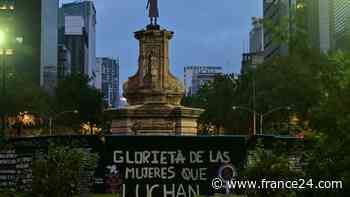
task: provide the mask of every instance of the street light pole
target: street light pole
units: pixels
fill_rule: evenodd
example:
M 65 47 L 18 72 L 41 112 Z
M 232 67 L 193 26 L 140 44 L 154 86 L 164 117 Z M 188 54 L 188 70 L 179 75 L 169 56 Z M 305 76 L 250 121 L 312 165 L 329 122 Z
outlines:
M 233 106 L 232 108 L 233 110 L 242 109 L 250 112 L 254 114 L 253 121 L 253 132 L 255 136 L 256 134 L 256 117 L 257 113 L 259 115 L 260 123 L 260 135 L 264 134 L 263 133 L 263 120 L 265 116 L 270 114 L 276 111 L 282 110 L 284 109 L 289 110 L 292 108 L 288 106 L 286 107 L 278 107 L 271 110 L 265 113 L 258 113 L 255 109 L 251 109 L 246 107 L 237 106 Z
M 253 135 L 256 135 L 256 117 L 257 113 L 255 109 L 251 109 L 247 107 L 237 106 L 233 106 L 232 108 L 233 110 L 242 109 L 250 112 L 253 113 Z
M 6 76 L 5 71 L 6 73 L 5 66 L 5 49 L 3 48 L 1 49 L 0 47 L 2 59 L 2 96 L 2 107 L 5 107 L 6 93 Z M 4 110 L 1 115 L 2 115 L 2 135 L 6 134 L 5 133 L 6 123 L 6 118 L 5 109 L 2 110 Z
M 253 134 L 256 135 L 256 117 L 257 115 L 256 110 L 253 110 Z
M 263 114 L 260 114 L 260 135 L 264 134 L 263 133 L 263 116 L 264 118 Z
M 271 110 L 263 114 L 262 112 L 260 115 L 260 135 L 264 134 L 263 133 L 263 119 L 265 116 L 270 114 L 276 111 L 282 110 L 284 109 L 289 110 L 292 108 L 288 106 L 286 107 L 278 107 Z
M 254 71 L 252 83 L 253 93 L 253 132 L 255 136 L 256 134 L 256 118 L 257 114 L 256 111 L 256 81 L 255 77 L 256 73 L 256 65 L 253 66 Z
M 52 130 L 53 126 L 52 121 L 53 123 L 53 119 L 51 116 L 49 119 L 49 132 L 51 137 L 52 135 Z

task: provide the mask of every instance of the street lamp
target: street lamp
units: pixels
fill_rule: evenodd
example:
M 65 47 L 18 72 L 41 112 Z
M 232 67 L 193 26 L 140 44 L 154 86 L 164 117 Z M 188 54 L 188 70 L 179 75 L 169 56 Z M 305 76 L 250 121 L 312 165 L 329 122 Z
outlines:
M 257 113 L 255 109 L 251 109 L 247 107 L 239 106 L 233 106 L 232 109 L 235 110 L 241 109 L 249 112 L 253 113 L 253 135 L 256 135 L 256 115 Z
M 241 109 L 253 113 L 253 134 L 256 135 L 256 115 L 258 114 L 260 118 L 260 135 L 264 134 L 263 133 L 263 118 L 268 115 L 274 112 L 281 110 L 291 110 L 291 108 L 290 106 L 282 107 L 278 107 L 271 110 L 265 113 L 258 113 L 255 109 L 251 109 L 247 107 L 239 106 L 233 106 L 232 109 L 235 110 Z
M 253 118 L 254 126 L 253 124 L 254 135 L 256 135 L 256 117 L 257 113 L 256 108 L 256 70 L 257 68 L 255 64 L 251 66 L 254 70 L 253 79 L 252 78 L 253 98 Z
M 268 115 L 274 112 L 282 110 L 289 110 L 287 111 L 291 110 L 291 107 L 289 106 L 285 107 L 278 107 L 271 110 L 265 113 L 261 113 L 260 116 L 260 135 L 264 134 L 263 133 L 263 118 Z
M 8 29 L 4 28 L 6 29 L 0 29 L 0 49 L 1 63 L 0 67 L 2 67 L 2 100 L 3 98 L 2 103 L 4 105 L 6 105 L 6 97 L 7 99 L 6 92 L 6 63 L 5 65 L 6 56 L 10 56 L 14 54 L 14 49 L 11 48 L 11 44 L 13 43 L 10 38 L 8 31 Z M 2 117 L 2 133 L 0 134 L 5 134 L 6 122 L 6 111 L 4 110 L 1 115 Z
M 6 106 L 5 105 L 5 101 L 6 95 L 5 97 L 6 92 L 5 87 L 5 76 L 6 78 L 5 71 L 5 60 L 6 50 L 4 46 L 5 42 L 5 36 L 6 38 L 4 31 L 0 30 L 0 55 L 2 58 L 1 64 L 2 70 L 2 103 L 2 107 Z M 2 117 L 2 135 L 6 134 L 5 133 L 5 127 L 6 123 L 5 111 L 3 111 L 1 115 Z
M 51 116 L 49 119 L 49 124 L 50 136 L 52 136 L 52 131 L 54 131 L 54 120 L 58 118 L 60 116 L 65 114 L 70 113 L 78 114 L 80 112 L 77 110 L 71 110 L 69 111 L 64 111 L 59 113 L 54 116 Z

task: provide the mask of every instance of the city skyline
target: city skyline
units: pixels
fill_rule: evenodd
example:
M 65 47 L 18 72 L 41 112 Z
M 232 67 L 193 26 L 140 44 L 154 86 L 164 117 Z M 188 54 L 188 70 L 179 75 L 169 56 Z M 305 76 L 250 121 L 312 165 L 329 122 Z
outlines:
M 109 197 L 113 196 L 182 197 L 206 196 L 211 197 L 297 197 L 349 197 L 350 189 L 350 133 L 347 128 L 350 122 L 350 0 L 222 0 L 218 1 L 160 0 L 0 0 L 0 197 Z
M 239 73 L 240 69 L 241 55 L 244 49 L 248 50 L 249 31 L 251 30 L 251 17 L 262 15 L 262 2 L 259 0 L 237 1 L 224 0 L 217 4 L 209 2 L 189 2 L 184 0 L 174 2 L 168 1 L 159 1 L 160 13 L 159 24 L 163 27 L 175 32 L 174 38 L 171 42 L 170 49 L 170 58 L 171 70 L 179 79 L 183 80 L 183 69 L 187 66 L 197 64 L 201 64 L 213 66 L 222 66 L 225 72 L 232 72 Z M 97 56 L 105 56 L 114 58 L 120 57 L 120 77 L 121 84 L 136 72 L 138 63 L 138 45 L 137 41 L 133 36 L 133 32 L 137 31 L 145 27 L 149 22 L 147 17 L 146 6 L 147 1 L 139 1 L 133 0 L 122 2 L 116 2 L 112 0 L 105 0 L 103 1 L 94 1 L 97 12 L 97 36 L 96 40 L 97 50 Z M 65 0 L 64 3 L 73 2 L 69 0 Z

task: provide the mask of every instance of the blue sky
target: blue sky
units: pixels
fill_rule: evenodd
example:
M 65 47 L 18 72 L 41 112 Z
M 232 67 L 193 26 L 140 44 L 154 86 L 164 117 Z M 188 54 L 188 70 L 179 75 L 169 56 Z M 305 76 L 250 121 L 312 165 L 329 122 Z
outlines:
M 201 65 L 222 66 L 225 72 L 239 72 L 244 42 L 248 45 L 249 31 L 251 27 L 251 16 L 262 16 L 262 0 L 159 0 L 160 14 L 159 24 L 163 27 L 175 32 L 174 37 L 171 42 L 170 55 L 171 70 L 178 78 L 183 79 L 183 67 L 191 65 Z M 137 68 L 138 52 L 138 42 L 133 36 L 133 32 L 144 28 L 148 23 L 146 8 L 147 0 L 94 0 L 97 11 L 97 56 L 102 57 L 120 57 L 120 67 L 121 83 L 136 72 Z M 69 0 L 63 2 L 71 2 Z

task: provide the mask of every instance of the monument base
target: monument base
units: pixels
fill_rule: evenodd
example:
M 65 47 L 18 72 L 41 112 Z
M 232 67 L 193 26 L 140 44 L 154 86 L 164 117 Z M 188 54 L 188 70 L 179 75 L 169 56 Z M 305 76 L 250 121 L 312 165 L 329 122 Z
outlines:
M 107 114 L 112 121 L 111 124 L 111 133 L 121 135 L 167 135 L 171 136 L 180 135 L 197 135 L 197 120 L 203 111 L 202 109 L 190 108 L 182 106 L 178 106 L 167 104 L 145 104 L 143 105 L 135 105 L 120 109 L 110 110 L 106 111 Z
M 160 30 L 160 26 L 156 24 L 150 24 L 148 25 L 147 25 L 146 29 L 149 30 Z

